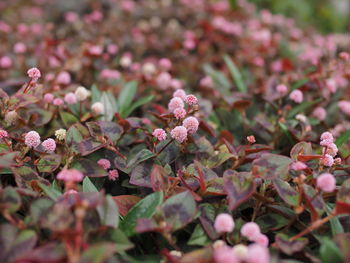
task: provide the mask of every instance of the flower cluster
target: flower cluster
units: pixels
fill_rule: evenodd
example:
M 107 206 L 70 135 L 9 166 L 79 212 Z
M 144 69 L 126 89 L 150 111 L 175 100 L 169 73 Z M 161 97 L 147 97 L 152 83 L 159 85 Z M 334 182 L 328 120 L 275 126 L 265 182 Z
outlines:
M 115 181 L 119 176 L 118 170 L 114 169 L 113 169 L 109 170 L 110 168 L 111 168 L 111 164 L 109 160 L 107 159 L 101 158 L 103 159 L 98 160 L 97 164 L 102 168 L 105 170 L 108 170 L 108 176 L 110 180 Z
M 333 166 L 334 163 L 338 163 L 341 161 L 340 158 L 334 158 L 337 154 L 338 153 L 338 149 L 334 141 L 333 135 L 329 132 L 324 132 L 321 136 L 321 138 L 320 145 L 323 146 L 323 152 L 320 162 L 321 160 L 321 164 L 327 167 L 329 167 Z

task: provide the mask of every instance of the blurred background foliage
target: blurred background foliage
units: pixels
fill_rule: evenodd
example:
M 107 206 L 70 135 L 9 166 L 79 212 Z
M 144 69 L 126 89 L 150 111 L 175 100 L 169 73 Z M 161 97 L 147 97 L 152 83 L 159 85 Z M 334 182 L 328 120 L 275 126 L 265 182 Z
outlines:
M 268 9 L 277 14 L 283 14 L 296 20 L 299 25 L 305 27 L 312 26 L 316 27 L 319 31 L 324 33 L 339 32 L 344 32 L 349 30 L 350 16 L 350 0 L 249 0 L 254 3 L 261 9 Z

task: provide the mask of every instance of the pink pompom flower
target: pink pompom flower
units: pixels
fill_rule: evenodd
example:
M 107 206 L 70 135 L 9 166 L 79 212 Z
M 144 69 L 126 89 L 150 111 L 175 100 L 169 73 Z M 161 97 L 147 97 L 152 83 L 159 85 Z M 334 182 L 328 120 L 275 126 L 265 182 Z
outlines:
M 57 98 L 53 100 L 53 104 L 56 106 L 59 106 L 64 104 L 64 102 L 61 98 Z
M 247 141 L 252 144 L 254 144 L 256 141 L 255 137 L 253 136 L 255 135 L 249 135 L 251 136 L 247 136 Z
M 244 224 L 241 229 L 241 235 L 245 237 L 251 241 L 253 241 L 255 237 L 261 234 L 260 229 L 260 228 L 256 223 L 252 222 L 247 222 L 249 223 Z
M 111 164 L 109 160 L 103 158 L 99 160 L 97 161 L 99 162 L 97 162 L 99 166 L 106 170 L 110 168 L 111 166 Z
M 210 76 L 206 76 L 200 80 L 200 86 L 206 87 L 208 88 L 212 88 L 214 85 L 214 83 L 211 77 Z
M 170 86 L 172 78 L 170 74 L 167 72 L 163 72 L 159 74 L 156 80 L 158 86 L 161 90 L 165 90 Z
M 194 95 L 190 94 L 191 95 L 187 95 L 185 99 L 185 102 L 189 105 L 196 105 L 198 103 L 198 99 Z
M 74 93 L 70 92 L 66 94 L 64 98 L 65 102 L 68 104 L 75 104 L 77 101 L 76 95 Z
M 179 89 L 177 90 L 173 93 L 173 97 L 178 97 L 182 99 L 183 100 L 187 99 L 186 98 L 186 93 L 183 89 Z
M 184 142 L 187 138 L 187 131 L 186 127 L 182 126 L 177 126 L 172 130 L 171 131 L 171 137 L 176 140 L 176 141 L 180 143 Z
M 183 119 L 186 115 L 187 113 L 185 109 L 183 108 L 176 108 L 174 111 L 174 115 L 176 119 Z
M 161 59 L 160 59 L 158 63 L 159 63 L 159 65 L 162 69 L 166 71 L 171 69 L 172 65 L 172 62 L 167 58 L 163 58 Z
M 44 96 L 44 101 L 48 103 L 51 103 L 54 99 L 54 95 L 50 93 L 46 93 Z
M 187 130 L 189 134 L 193 134 L 194 133 L 198 130 L 199 124 L 198 120 L 194 117 L 190 117 L 186 118 L 183 122 L 183 125 Z
M 56 79 L 56 82 L 59 84 L 66 85 L 70 84 L 71 80 L 71 76 L 70 75 L 67 71 L 64 71 L 59 73 Z
M 322 132 L 320 139 L 321 141 L 326 140 L 333 142 L 334 141 L 334 137 L 333 137 L 332 133 L 328 132 L 324 132 L 323 134 Z
M 153 136 L 157 138 L 158 141 L 162 141 L 166 139 L 167 136 L 165 130 L 161 129 L 162 128 L 158 128 L 154 130 L 152 134 Z
M 112 170 L 110 170 L 108 174 L 108 178 L 113 181 L 115 181 L 119 176 L 118 170 L 114 169 Z
M 350 102 L 343 100 L 338 102 L 338 106 L 343 113 L 350 116 Z
M 45 151 L 49 153 L 53 153 L 54 152 L 56 148 L 56 144 L 54 139 L 50 138 L 45 140 L 42 142 L 42 145 Z
M 333 166 L 334 162 L 334 160 L 332 156 L 328 154 L 326 154 L 321 158 L 320 162 L 321 160 L 321 164 L 327 167 L 329 167 Z
M 333 192 L 335 189 L 336 185 L 336 181 L 333 175 L 329 173 L 324 173 L 319 176 L 318 176 L 316 180 L 317 182 L 317 187 L 323 191 L 326 192 Z
M 39 69 L 34 67 L 35 68 L 30 68 L 27 72 L 28 76 L 34 81 L 36 81 L 41 77 L 41 73 Z
M 255 243 L 248 246 L 248 251 L 245 260 L 246 263 L 269 263 L 270 261 L 270 257 L 269 250 L 265 247 Z
M 168 105 L 168 107 L 169 111 L 173 113 L 176 108 L 184 108 L 184 103 L 182 99 L 178 97 L 175 97 L 171 99 Z
M 224 246 L 218 246 L 214 248 L 213 259 L 214 257 L 215 263 L 239 263 L 241 262 L 240 258 L 236 256 L 232 248 L 226 245 L 222 245 Z
M 233 231 L 235 225 L 232 216 L 226 213 L 220 213 L 216 218 L 214 223 L 214 227 L 217 233 L 228 233 Z
M 8 132 L 2 129 L 0 129 L 0 139 L 7 138 L 8 136 Z
M 65 169 L 58 173 L 57 175 L 57 179 L 62 180 L 66 182 L 80 182 L 82 181 L 84 176 L 79 170 L 73 169 Z
M 41 142 L 40 137 L 40 135 L 35 131 L 29 131 L 25 136 L 25 143 L 28 147 L 33 148 L 37 147 Z
M 282 95 L 286 94 L 288 91 L 288 90 L 287 86 L 283 84 L 278 84 L 280 85 L 277 85 L 276 89 L 279 94 Z
M 258 233 L 258 235 L 254 237 L 252 241 L 253 241 L 258 244 L 264 247 L 268 247 L 269 241 L 266 235 L 260 233 L 259 235 Z
M 307 168 L 307 165 L 304 163 L 300 161 L 297 161 L 293 162 L 290 166 L 291 169 L 297 171 L 301 171 Z
M 318 107 L 312 112 L 312 116 L 319 120 L 320 121 L 322 121 L 326 119 L 327 112 L 326 111 L 323 107 Z
M 297 90 L 292 91 L 289 96 L 290 99 L 296 103 L 301 103 L 303 100 L 303 94 L 300 90 L 296 89 Z

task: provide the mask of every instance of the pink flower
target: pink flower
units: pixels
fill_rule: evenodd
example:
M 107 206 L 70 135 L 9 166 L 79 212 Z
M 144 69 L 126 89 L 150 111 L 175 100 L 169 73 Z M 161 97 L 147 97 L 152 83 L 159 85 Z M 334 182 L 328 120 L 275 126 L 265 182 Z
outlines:
M 101 55 L 103 51 L 102 47 L 101 47 L 97 45 L 92 45 L 94 46 L 90 46 L 88 52 L 89 50 L 89 54 L 95 56 L 99 56 Z
M 256 142 L 256 140 L 254 136 L 255 135 L 249 135 L 251 136 L 247 136 L 247 141 L 252 144 Z
M 336 144 L 332 143 L 328 145 L 327 144 L 326 153 L 332 156 L 333 157 L 335 157 L 336 156 L 338 151 L 338 146 L 337 148 Z
M 78 182 L 82 181 L 82 180 L 84 176 L 79 170 L 73 169 L 65 169 L 58 173 L 57 175 L 57 179 L 62 180 L 66 182 Z
M 333 79 L 327 79 L 326 82 L 326 88 L 332 93 L 336 92 L 337 88 L 337 85 L 335 80 Z
M 109 44 L 107 47 L 107 52 L 112 55 L 116 54 L 117 53 L 119 49 L 117 45 L 113 44 Z
M 178 89 L 173 93 L 173 97 L 178 97 L 182 99 L 183 100 L 187 99 L 186 98 L 186 92 L 182 89 Z
M 44 101 L 48 103 L 51 103 L 54 99 L 54 98 L 53 94 L 49 93 L 46 93 L 44 96 Z
M 228 233 L 233 231 L 235 225 L 233 219 L 231 215 L 226 213 L 220 213 L 216 218 L 214 223 L 214 227 L 217 233 Z
M 121 75 L 119 71 L 117 70 L 103 69 L 100 74 L 100 77 L 103 79 L 112 79 L 116 80 L 120 78 Z
M 75 190 L 73 189 L 71 189 L 67 191 L 64 193 L 64 197 L 65 195 L 66 197 L 70 195 L 75 195 L 79 193 Z
M 333 133 L 328 132 L 324 132 L 323 134 L 322 132 L 320 139 L 321 141 L 326 140 L 327 140 L 333 143 L 334 139 L 333 135 L 331 134 Z
M 71 77 L 69 73 L 65 71 L 61 72 L 60 72 L 57 77 L 56 80 L 58 84 L 66 85 L 70 84 L 71 80 Z
M 170 86 L 172 78 L 170 74 L 167 72 L 163 72 L 159 74 L 156 80 L 158 86 L 161 90 L 165 90 Z
M 267 248 L 255 243 L 248 246 L 248 252 L 246 257 L 245 260 L 246 263 L 269 263 L 270 261 L 270 257 L 269 252 Z
M 333 192 L 335 189 L 336 185 L 336 181 L 333 175 L 329 173 L 324 173 L 319 176 L 318 176 L 316 180 L 317 182 L 317 187 L 323 191 L 326 192 Z
M 53 153 L 54 152 L 56 148 L 56 144 L 54 139 L 50 138 L 45 140 L 42 142 L 42 145 L 45 151 L 49 153 Z
M 4 130 L 0 129 L 0 139 L 2 139 L 8 137 L 8 132 Z
M 109 160 L 103 158 L 101 159 L 97 162 L 99 166 L 106 170 L 110 168 L 111 166 L 111 164 Z
M 232 248 L 226 245 L 222 246 L 219 246 L 214 249 L 214 252 L 213 257 L 215 261 L 215 263 L 240 263 L 241 261 L 234 253 Z
M 289 96 L 290 99 L 296 103 L 301 103 L 303 100 L 303 94 L 300 90 L 296 89 L 297 90 L 292 91 Z
M 41 77 L 41 73 L 39 69 L 36 68 L 32 68 L 28 70 L 27 73 L 30 78 L 34 81 L 36 81 Z
M 240 231 L 242 236 L 243 236 L 250 240 L 251 241 L 253 241 L 255 237 L 261 234 L 260 229 L 260 228 L 256 223 L 252 222 L 247 222 L 249 223 L 244 224 L 241 229 Z
M 176 140 L 176 141 L 180 143 L 184 142 L 187 138 L 187 129 L 183 126 L 177 126 L 172 130 L 171 131 L 171 137 Z
M 191 134 L 195 133 L 198 129 L 199 124 L 198 120 L 194 117 L 190 117 L 186 118 L 183 122 L 183 125 L 187 130 L 189 134 Z
M 294 162 L 290 165 L 290 168 L 296 171 L 301 171 L 307 168 L 307 165 L 305 163 L 298 161 Z
M 25 136 L 25 144 L 29 147 L 34 148 L 38 146 L 41 142 L 40 139 L 40 135 L 35 131 L 32 131 L 28 132 Z
M 0 68 L 7 69 L 11 67 L 12 65 L 12 60 L 11 58 L 7 56 L 2 56 L 4 57 L 0 57 Z
M 190 94 L 191 95 L 187 95 L 185 99 L 185 102 L 189 105 L 196 105 L 198 103 L 198 99 L 194 95 Z
M 283 84 L 278 84 L 280 85 L 277 85 L 276 89 L 279 94 L 283 95 L 287 93 L 288 91 L 288 90 L 287 86 Z
M 182 83 L 180 80 L 176 79 L 172 79 L 170 83 L 170 85 L 173 89 L 177 90 L 178 89 L 182 89 L 183 84 Z
M 212 88 L 214 84 L 212 78 L 210 76 L 206 76 L 200 80 L 200 86 L 202 86 L 208 88 Z
M 345 114 L 350 116 L 350 102 L 343 100 L 338 102 L 338 106 L 343 113 L 345 113 Z
M 26 52 L 27 49 L 25 44 L 21 42 L 17 42 L 14 46 L 14 52 L 18 54 L 22 54 Z
M 174 115 L 176 119 L 183 119 L 186 115 L 187 113 L 185 109 L 183 108 L 176 108 L 174 111 Z
M 318 107 L 312 112 L 312 116 L 313 116 L 317 119 L 321 121 L 325 120 L 327 114 L 326 110 L 322 107 Z
M 350 58 L 350 54 L 346 52 L 341 52 L 340 54 L 339 52 L 339 57 L 344 60 L 349 60 Z
M 184 108 L 184 103 L 182 99 L 178 97 L 175 97 L 171 99 L 168 105 L 168 108 L 170 112 L 175 112 L 173 111 L 177 108 Z
M 64 98 L 65 102 L 68 104 L 75 104 L 77 101 L 76 95 L 74 93 L 70 92 L 66 94 Z
M 56 106 L 58 106 L 63 105 L 64 101 L 61 99 L 59 98 L 57 98 L 53 100 L 53 104 Z
M 119 176 L 118 170 L 114 169 L 112 170 L 110 170 L 108 174 L 109 179 L 113 181 L 115 181 Z
M 259 235 L 258 233 L 258 235 L 254 237 L 252 241 L 253 241 L 258 244 L 264 247 L 268 247 L 269 241 L 266 235 L 260 233 Z
M 158 128 L 154 130 L 152 134 L 153 136 L 157 138 L 157 140 L 161 141 L 165 140 L 167 136 L 165 131 L 162 129 Z
M 158 63 L 161 68 L 166 71 L 171 69 L 172 66 L 172 62 L 167 58 L 163 58 L 161 59 L 160 59 Z
M 333 166 L 334 162 L 334 160 L 332 156 L 328 154 L 326 154 L 320 159 L 322 160 L 320 160 L 323 165 L 327 167 L 329 167 Z

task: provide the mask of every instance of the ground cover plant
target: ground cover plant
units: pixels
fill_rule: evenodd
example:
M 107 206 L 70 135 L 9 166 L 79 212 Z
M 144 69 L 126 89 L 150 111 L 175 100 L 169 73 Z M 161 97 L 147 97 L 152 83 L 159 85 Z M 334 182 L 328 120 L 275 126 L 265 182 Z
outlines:
M 320 35 L 315 31 L 298 28 L 293 19 L 258 9 L 248 1 L 173 0 L 155 1 L 112 0 L 96 1 L 13 0 L 0 1 L 0 263 L 169 262 L 173 263 L 200 262 L 232 263 L 305 262 L 350 262 L 350 159 L 350 87 L 350 57 L 347 37 L 340 35 Z

